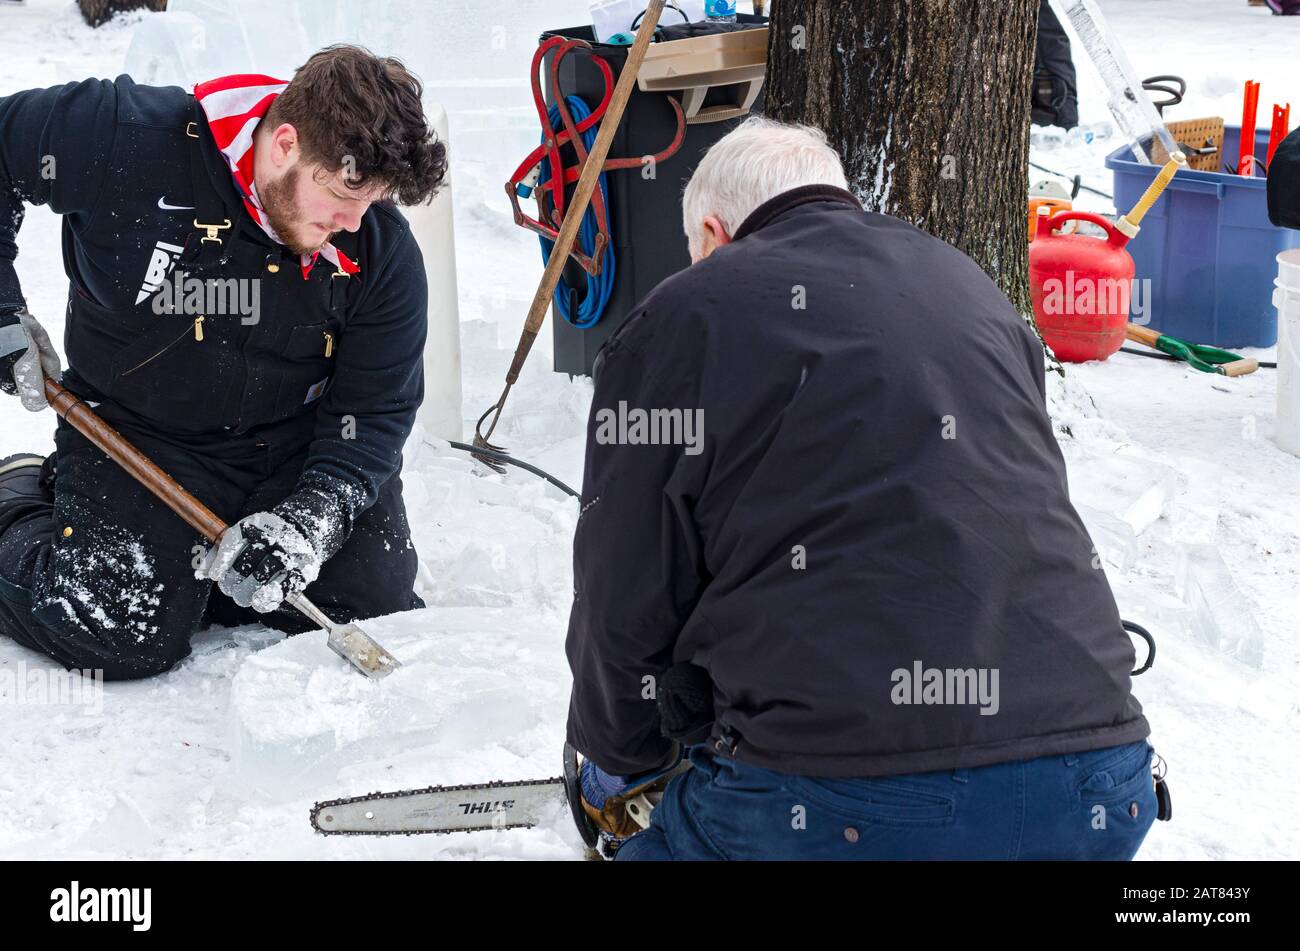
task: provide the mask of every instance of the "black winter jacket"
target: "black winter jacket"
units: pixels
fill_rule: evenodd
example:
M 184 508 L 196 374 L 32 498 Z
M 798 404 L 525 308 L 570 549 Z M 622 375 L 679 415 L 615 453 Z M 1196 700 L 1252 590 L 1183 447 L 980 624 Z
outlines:
M 426 331 L 427 291 L 421 253 L 403 217 L 393 206 L 372 205 L 357 234 L 340 234 L 335 242 L 361 267 L 358 276 L 340 278 L 323 258 L 304 281 L 296 256 L 266 236 L 242 211 L 233 180 L 188 92 L 177 87 L 145 87 L 125 76 L 20 92 L 0 99 L 0 310 L 24 303 L 13 264 L 24 202 L 46 204 L 63 217 L 63 256 L 70 283 L 65 349 L 70 367 L 64 382 L 74 393 L 102 403 L 101 412 L 117 425 L 139 427 L 201 451 L 219 452 L 224 441 L 267 433 L 309 449 L 303 480 L 329 483 L 356 516 L 375 501 L 379 487 L 396 472 L 423 393 L 422 355 Z M 153 296 L 163 279 L 183 269 L 196 279 L 259 281 L 260 316 L 207 314 L 199 326 L 191 315 L 155 314 Z M 212 206 L 233 220 L 215 262 L 194 261 L 204 234 L 193 221 L 210 219 Z
M 567 733 L 571 742 L 607 771 L 628 774 L 654 767 L 668 754 L 654 700 L 657 681 L 668 666 L 688 661 L 709 672 L 716 716 L 709 735 L 721 754 L 794 775 L 873 776 L 983 765 L 1133 742 L 1150 732 L 1129 684 L 1135 655 L 1091 541 L 1067 495 L 1066 470 L 1045 405 L 1043 350 L 1034 335 L 993 282 L 966 255 L 899 219 L 864 212 L 848 192 L 813 185 L 789 191 L 758 208 L 737 231 L 734 242 L 661 284 L 607 344 L 594 395 L 574 556 L 575 595 L 566 647 L 575 678 Z M 635 411 L 702 410 L 703 438 L 693 446 L 652 444 Z
M 1287 136 L 1279 146 L 1267 171 L 1267 195 L 1269 218 L 1274 225 L 1300 230 L 1300 129 L 1296 129 Z

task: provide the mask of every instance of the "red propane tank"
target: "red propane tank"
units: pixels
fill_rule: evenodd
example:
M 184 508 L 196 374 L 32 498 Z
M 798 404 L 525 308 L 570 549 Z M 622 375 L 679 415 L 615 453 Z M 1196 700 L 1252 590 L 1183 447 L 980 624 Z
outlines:
M 1062 362 L 1104 360 L 1117 351 L 1125 339 L 1135 265 L 1125 246 L 1129 239 L 1109 221 L 1099 215 L 1077 211 L 1063 211 L 1051 216 L 1039 216 L 1037 233 L 1029 248 L 1029 277 L 1034 314 L 1044 339 Z M 1107 238 L 1078 233 L 1056 234 L 1056 230 L 1070 220 L 1087 221 L 1105 230 Z

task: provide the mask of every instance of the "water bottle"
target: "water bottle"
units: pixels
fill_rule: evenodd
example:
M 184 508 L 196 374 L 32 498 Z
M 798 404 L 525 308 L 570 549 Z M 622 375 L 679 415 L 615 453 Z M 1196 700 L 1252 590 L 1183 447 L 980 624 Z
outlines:
M 706 0 L 705 7 L 706 21 L 712 23 L 737 23 L 736 8 L 736 0 Z

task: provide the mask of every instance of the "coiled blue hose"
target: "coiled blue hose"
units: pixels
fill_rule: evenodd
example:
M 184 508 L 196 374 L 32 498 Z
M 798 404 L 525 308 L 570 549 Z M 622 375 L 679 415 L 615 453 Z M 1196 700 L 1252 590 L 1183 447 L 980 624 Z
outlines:
M 601 271 L 596 277 L 586 273 L 587 290 L 576 315 L 570 312 L 570 288 L 562 276 L 554 294 L 556 307 L 565 320 L 579 329 L 587 329 L 595 325 L 601 318 L 612 294 L 616 270 L 615 256 L 611 242 L 604 251 Z M 594 209 L 589 205 L 584 215 L 578 239 L 582 252 L 589 256 L 593 254 L 599 226 Z M 565 99 L 576 124 L 590 116 L 592 110 L 580 97 L 571 95 Z M 549 119 L 553 131 L 560 131 L 563 127 L 558 107 L 552 106 L 549 111 Z M 590 150 L 596 138 L 599 123 L 581 134 L 584 145 Z M 555 244 L 546 238 L 539 237 L 544 262 L 548 262 Z M 542 159 L 538 188 L 551 178 L 549 160 Z M 604 198 L 607 214 L 609 206 L 606 173 L 601 173 L 598 185 Z

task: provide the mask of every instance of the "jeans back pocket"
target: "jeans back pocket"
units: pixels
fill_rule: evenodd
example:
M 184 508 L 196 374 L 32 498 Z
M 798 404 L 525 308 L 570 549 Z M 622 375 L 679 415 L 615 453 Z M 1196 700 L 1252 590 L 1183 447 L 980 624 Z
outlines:
M 1076 789 L 1080 801 L 1095 804 L 1106 804 L 1135 798 L 1153 783 L 1151 772 L 1152 749 L 1145 739 L 1135 743 L 1078 754 Z
M 927 827 L 948 825 L 954 821 L 955 797 L 940 793 L 932 785 L 910 781 L 904 777 L 876 778 L 839 778 L 795 777 L 790 784 L 790 791 L 846 819 L 883 826 Z

